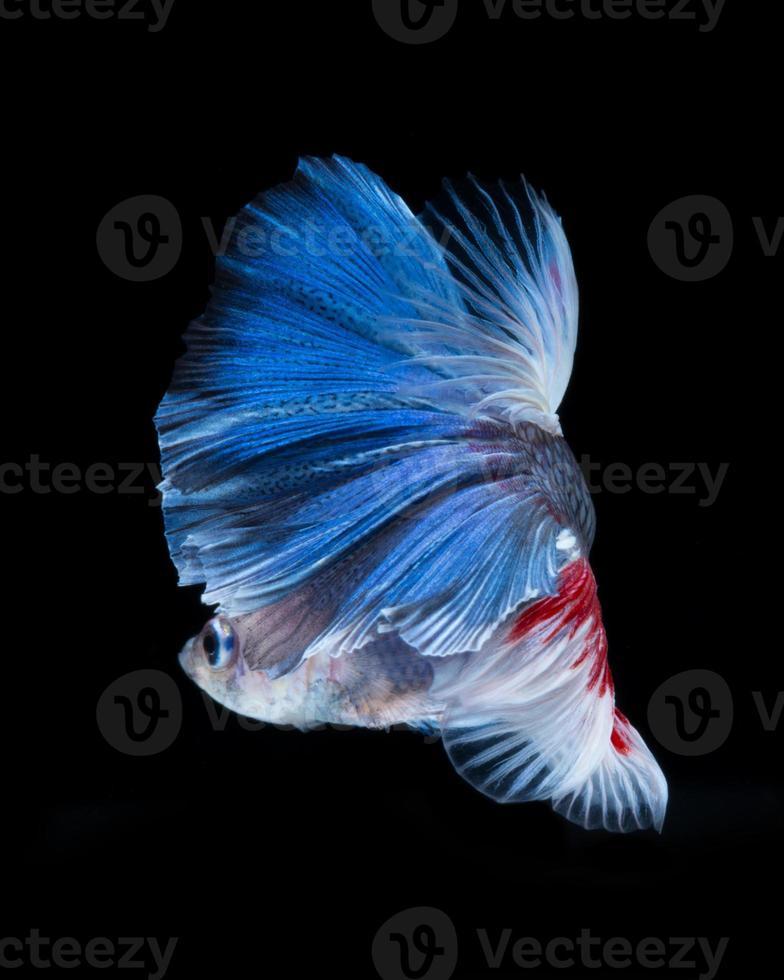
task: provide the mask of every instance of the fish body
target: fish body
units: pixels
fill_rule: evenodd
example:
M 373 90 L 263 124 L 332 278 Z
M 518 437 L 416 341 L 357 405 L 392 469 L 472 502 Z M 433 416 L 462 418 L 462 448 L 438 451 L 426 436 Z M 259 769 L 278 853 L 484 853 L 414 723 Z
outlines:
M 577 824 L 623 831 L 661 826 L 668 794 L 663 774 L 639 735 L 616 706 L 597 587 L 589 562 L 596 518 L 583 475 L 563 436 L 557 410 L 571 372 L 577 329 L 577 289 L 569 249 L 557 215 L 525 185 L 485 188 L 472 179 L 460 193 L 447 183 L 442 200 L 417 217 L 368 169 L 341 158 L 302 161 L 293 181 L 258 198 L 238 218 L 233 245 L 220 262 L 212 303 L 186 334 L 187 350 L 156 416 L 164 477 L 161 486 L 168 544 L 182 584 L 204 584 L 203 600 L 218 612 L 179 655 L 186 673 L 216 700 L 247 717 L 306 729 L 326 723 L 384 729 L 397 724 L 438 732 L 457 771 L 479 790 L 502 803 L 542 799 Z M 267 245 L 249 254 L 238 244 L 252 232 Z
M 207 663 L 197 637 L 188 641 L 180 655 L 180 663 L 187 674 L 218 702 L 245 717 L 306 730 L 328 724 L 386 729 L 396 725 L 435 725 L 443 707 L 430 694 L 434 676 L 433 667 L 394 637 L 382 637 L 366 646 L 352 658 L 333 657 L 327 650 L 308 658 L 286 674 L 272 676 L 263 669 L 252 670 L 243 656 L 238 656 L 230 669 L 214 672 Z M 240 618 L 232 624 L 240 636 L 247 629 L 264 635 L 266 612 Z

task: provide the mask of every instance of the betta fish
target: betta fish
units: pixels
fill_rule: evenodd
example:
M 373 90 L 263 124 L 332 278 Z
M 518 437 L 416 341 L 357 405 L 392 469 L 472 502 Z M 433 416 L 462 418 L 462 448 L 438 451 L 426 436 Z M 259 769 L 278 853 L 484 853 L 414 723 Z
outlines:
M 338 157 L 300 160 L 294 179 L 259 196 L 238 215 L 205 313 L 187 327 L 184 352 L 155 418 L 161 451 L 163 510 L 168 546 L 182 586 L 198 584 L 215 615 L 179 654 L 184 671 L 212 698 L 245 717 L 306 729 L 329 724 L 437 732 L 454 767 L 473 787 L 499 802 L 543 800 L 574 823 L 624 832 L 662 825 L 667 797 L 666 779 L 638 732 L 616 706 L 597 587 L 588 559 L 594 535 L 594 509 L 582 472 L 563 436 L 557 411 L 570 377 L 577 335 L 578 291 L 569 247 L 556 212 L 525 181 L 451 184 L 418 216 L 367 167 Z

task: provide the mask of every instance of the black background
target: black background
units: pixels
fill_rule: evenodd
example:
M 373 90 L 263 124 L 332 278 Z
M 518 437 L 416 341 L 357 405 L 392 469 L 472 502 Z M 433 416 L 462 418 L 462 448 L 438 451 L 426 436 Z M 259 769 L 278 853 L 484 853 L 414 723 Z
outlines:
M 164 31 L 119 21 L 0 21 L 4 100 L 3 460 L 90 463 L 158 462 L 152 415 L 167 385 L 185 325 L 205 308 L 214 264 L 200 218 L 223 221 L 256 193 L 291 176 L 299 155 L 342 153 L 371 166 L 417 211 L 447 176 L 528 176 L 563 216 L 581 286 L 581 332 L 572 383 L 560 413 L 573 452 L 603 463 L 729 462 L 729 474 L 713 507 L 699 507 L 699 495 L 597 493 L 598 534 L 591 559 L 600 587 L 619 704 L 649 740 L 669 779 L 671 800 L 664 833 L 619 837 L 572 828 L 543 805 L 498 807 L 457 778 L 439 745 L 406 733 L 245 731 L 233 720 L 214 732 L 199 692 L 180 673 L 175 654 L 208 616 L 195 589 L 178 590 L 149 476 L 141 493 L 3 495 L 5 602 L 3 857 L 0 935 L 24 937 L 34 926 L 49 936 L 180 936 L 169 975 L 373 977 L 371 942 L 380 925 L 399 909 L 432 904 L 452 916 L 462 943 L 458 976 L 487 976 L 473 935 L 479 926 L 547 939 L 590 928 L 596 936 L 731 938 L 720 976 L 760 975 L 776 965 L 780 941 L 776 894 L 781 882 L 779 734 L 763 730 L 751 692 L 764 691 L 769 704 L 781 685 L 774 588 L 781 522 L 769 408 L 777 377 L 780 306 L 774 300 L 782 259 L 764 257 L 751 219 L 782 214 L 777 26 L 770 9 L 730 0 L 711 34 L 688 22 L 487 19 L 480 5 L 463 0 L 456 25 L 442 41 L 413 48 L 382 33 L 366 3 L 176 3 Z M 734 730 L 720 750 L 693 760 L 669 752 L 651 739 L 645 712 L 651 693 L 666 677 L 689 668 L 711 668 L 726 677 L 735 698 Z M 735 219 L 735 254 L 722 274 L 704 283 L 680 283 L 659 271 L 645 247 L 650 220 L 666 203 L 688 194 L 715 194 Z M 96 227 L 109 208 L 135 194 L 160 194 L 176 205 L 184 224 L 183 255 L 172 273 L 149 284 L 124 281 L 103 265 L 95 246 Z M 95 722 L 96 702 L 113 679 L 145 666 L 170 672 L 182 691 L 184 725 L 172 748 L 148 758 L 130 758 L 107 744 Z

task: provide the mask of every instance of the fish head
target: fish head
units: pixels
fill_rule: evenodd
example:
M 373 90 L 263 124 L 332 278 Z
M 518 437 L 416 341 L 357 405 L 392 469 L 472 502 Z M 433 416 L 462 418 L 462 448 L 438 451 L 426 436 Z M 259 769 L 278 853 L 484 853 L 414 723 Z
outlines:
M 201 632 L 187 642 L 179 655 L 180 665 L 192 681 L 215 701 L 242 716 L 256 720 L 287 724 L 300 724 L 309 681 L 313 681 L 313 670 L 307 668 L 279 674 L 273 667 L 262 669 L 255 659 L 255 652 L 266 636 L 264 629 L 265 616 L 263 612 L 231 618 L 225 615 L 216 615 L 206 623 Z
M 229 617 L 218 615 L 208 621 L 200 633 L 188 640 L 179 655 L 179 662 L 186 674 L 204 691 L 216 701 L 234 710 L 238 711 L 245 665 L 242 655 L 241 633 Z

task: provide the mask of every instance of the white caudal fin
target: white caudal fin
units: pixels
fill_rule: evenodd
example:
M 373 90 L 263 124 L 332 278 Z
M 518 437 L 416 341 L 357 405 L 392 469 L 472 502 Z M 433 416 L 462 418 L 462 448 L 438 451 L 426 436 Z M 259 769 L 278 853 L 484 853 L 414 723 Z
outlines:
M 606 661 L 606 644 L 593 576 L 586 561 L 577 559 L 561 572 L 559 593 L 529 605 L 490 649 L 468 660 L 438 693 L 449 705 L 444 715 L 443 738 L 448 755 L 460 774 L 483 793 L 500 802 L 549 801 L 556 811 L 581 826 L 621 832 L 662 827 L 667 801 L 665 777 L 638 733 L 615 707 L 612 681 Z

